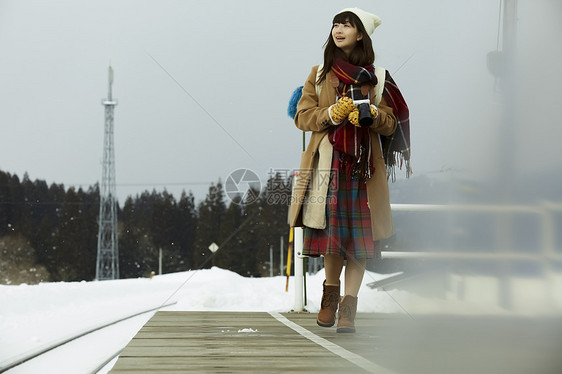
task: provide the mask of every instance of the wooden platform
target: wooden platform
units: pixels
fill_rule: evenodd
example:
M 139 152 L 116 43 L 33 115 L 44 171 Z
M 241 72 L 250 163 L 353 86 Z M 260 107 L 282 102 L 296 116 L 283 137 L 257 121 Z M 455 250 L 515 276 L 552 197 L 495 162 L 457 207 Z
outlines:
M 122 353 L 110 373 L 327 373 L 476 373 L 507 373 L 552 372 L 537 370 L 543 368 L 559 369 L 562 331 L 560 320 L 535 321 L 532 325 L 527 319 L 441 317 L 436 316 L 413 319 L 404 315 L 376 314 L 358 314 L 356 325 L 359 331 L 355 334 L 337 334 L 335 328 L 321 328 L 316 325 L 315 314 L 224 312 L 192 312 L 165 311 L 156 313 L 137 334 Z
M 136 335 L 120 356 L 111 373 L 177 373 L 196 372 L 219 373 L 258 373 L 264 371 L 271 373 L 360 373 L 369 372 L 302 335 L 268 313 L 226 312 L 169 312 L 163 311 L 155 314 Z M 336 341 L 343 355 L 347 352 L 368 357 L 372 351 L 372 346 L 366 342 L 375 338 L 368 333 L 350 334 L 336 334 L 335 327 L 328 329 L 317 327 L 314 314 L 287 314 L 278 315 L 302 327 L 316 336 L 326 340 L 325 344 Z M 372 331 L 381 320 L 374 315 L 359 315 L 357 323 Z M 385 319 L 404 317 L 391 317 L 385 314 Z M 373 362 L 372 367 L 379 367 Z

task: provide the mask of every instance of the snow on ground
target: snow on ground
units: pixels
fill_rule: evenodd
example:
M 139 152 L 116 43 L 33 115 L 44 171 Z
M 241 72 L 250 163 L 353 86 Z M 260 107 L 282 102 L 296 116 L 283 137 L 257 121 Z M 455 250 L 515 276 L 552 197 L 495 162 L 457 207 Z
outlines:
M 36 285 L 0 286 L 0 368 L 17 356 L 40 348 L 56 340 L 138 312 L 173 302 L 178 302 L 165 310 L 214 311 L 240 311 L 289 312 L 294 305 L 293 276 L 289 282 L 289 291 L 285 293 L 286 277 L 280 276 L 269 278 L 245 278 L 233 272 L 216 268 L 155 276 L 151 279 L 128 279 L 112 281 L 92 282 L 44 283 Z M 107 338 L 107 332 L 95 334 L 106 338 L 88 337 L 99 350 L 90 350 L 86 357 L 65 354 L 65 360 L 71 357 L 69 372 L 82 372 L 74 365 L 86 365 L 92 367 L 100 362 L 101 358 L 109 356 L 112 349 L 117 350 L 129 341 L 152 314 L 145 314 L 126 324 L 121 324 L 112 328 L 112 339 Z M 387 292 L 372 290 L 365 286 L 359 295 L 360 301 L 358 312 L 403 312 Z M 324 277 L 322 271 L 317 274 L 307 276 L 307 310 L 313 312 L 318 311 Z M 42 365 L 40 359 L 35 365 L 26 364 L 14 369 L 9 373 L 33 373 Z M 368 283 L 388 276 L 367 272 L 363 283 Z M 57 373 L 66 372 L 57 365 Z M 112 340 L 112 347 L 107 344 L 107 340 Z M 401 291 L 391 291 L 397 295 Z

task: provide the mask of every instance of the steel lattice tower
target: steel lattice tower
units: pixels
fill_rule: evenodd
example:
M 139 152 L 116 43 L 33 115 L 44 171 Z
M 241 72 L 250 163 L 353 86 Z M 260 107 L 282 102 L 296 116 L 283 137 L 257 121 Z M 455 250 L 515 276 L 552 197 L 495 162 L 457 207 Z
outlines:
M 100 189 L 100 199 L 99 222 L 96 273 L 96 280 L 119 279 L 118 248 L 116 197 L 114 150 L 113 132 L 114 124 L 114 109 L 118 102 L 112 98 L 113 70 L 110 65 L 109 70 L 108 98 L 101 101 L 105 108 L 105 120 L 102 181 Z

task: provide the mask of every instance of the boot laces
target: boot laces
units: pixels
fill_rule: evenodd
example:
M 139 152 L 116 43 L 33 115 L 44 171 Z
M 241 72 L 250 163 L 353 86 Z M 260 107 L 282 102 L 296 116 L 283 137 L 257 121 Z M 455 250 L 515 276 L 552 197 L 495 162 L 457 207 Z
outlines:
M 343 317 L 350 319 L 353 318 L 354 312 L 355 312 L 354 307 L 352 304 L 353 303 L 343 303 L 341 304 L 340 305 L 339 311 Z
M 331 307 L 333 308 L 336 307 L 337 309 L 337 305 L 339 301 L 339 295 L 335 292 L 328 292 L 330 293 L 325 293 L 321 301 L 321 306 L 323 309 Z

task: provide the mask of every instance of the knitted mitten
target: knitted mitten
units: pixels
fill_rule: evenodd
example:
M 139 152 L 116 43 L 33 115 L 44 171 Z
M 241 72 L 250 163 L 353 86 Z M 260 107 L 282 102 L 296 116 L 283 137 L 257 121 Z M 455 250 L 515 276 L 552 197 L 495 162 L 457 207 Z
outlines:
M 342 97 L 335 104 L 330 107 L 330 115 L 333 121 L 337 123 L 341 122 L 348 117 L 349 114 L 353 111 L 354 107 L 353 100 L 348 97 Z
M 359 112 L 357 108 L 353 108 L 355 109 L 348 115 L 348 120 L 354 125 L 358 127 L 360 127 L 359 122 Z M 374 105 L 370 105 L 370 109 L 372 118 L 377 118 L 378 116 L 378 110 Z

